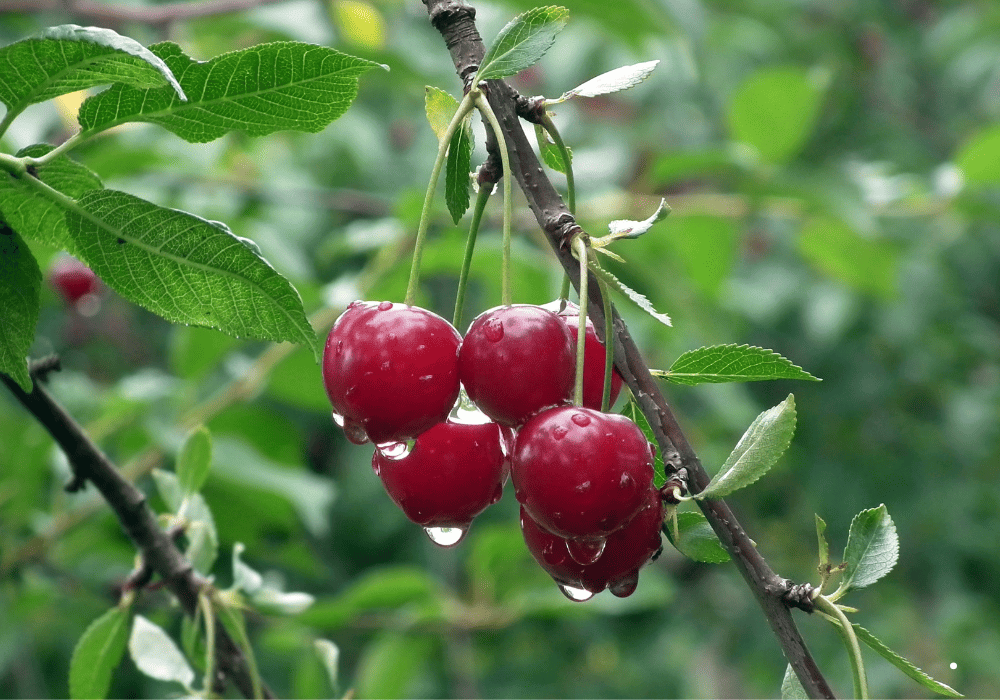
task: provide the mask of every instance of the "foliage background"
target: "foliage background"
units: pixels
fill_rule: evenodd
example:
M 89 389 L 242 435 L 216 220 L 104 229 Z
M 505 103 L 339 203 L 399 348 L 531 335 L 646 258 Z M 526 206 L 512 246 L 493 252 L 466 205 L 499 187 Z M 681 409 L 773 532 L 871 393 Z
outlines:
M 574 151 L 581 221 L 595 234 L 615 218 L 645 218 L 663 194 L 675 211 L 654 233 L 618 249 L 632 262 L 615 273 L 675 319 L 669 330 L 620 304 L 652 367 L 666 367 L 685 349 L 734 341 L 774 348 L 824 382 L 667 388 L 705 465 L 714 470 L 756 414 L 795 391 L 800 420 L 792 447 L 769 477 L 732 500 L 753 537 L 779 573 L 796 580 L 815 580 L 814 512 L 825 518 L 836 550 L 856 512 L 885 502 L 900 532 L 901 562 L 885 582 L 846 601 L 863 609 L 855 619 L 931 674 L 971 696 L 1000 695 L 999 469 L 1000 457 L 1000 9 L 992 2 L 761 0 L 618 0 L 612 13 L 602 1 L 566 0 L 572 22 L 540 65 L 517 78 L 522 93 L 555 96 L 605 69 L 659 58 L 652 78 L 625 94 L 559 106 L 557 123 Z M 282 697 L 331 694 L 311 641 L 330 638 L 341 648 L 341 685 L 365 697 L 773 696 L 785 665 L 757 607 L 732 567 L 691 564 L 671 550 L 644 572 L 636 595 L 620 601 L 605 593 L 586 605 L 566 602 L 523 548 L 512 493 L 482 516 L 459 549 L 439 551 L 390 503 L 368 466 L 371 449 L 349 445 L 331 422 L 317 367 L 302 349 L 269 366 L 256 361 L 267 348 L 202 329 L 174 327 L 108 293 L 95 317 L 80 316 L 46 289 L 34 356 L 57 350 L 65 360 L 52 388 L 118 463 L 130 467 L 151 495 L 150 467 L 170 468 L 185 418 L 249 371 L 254 385 L 210 419 L 217 459 L 205 492 L 220 536 L 216 580 L 228 586 L 233 543 L 246 543 L 245 561 L 318 598 L 302 616 L 254 616 L 252 631 L 263 675 Z M 403 299 L 410 237 L 436 144 L 423 116 L 423 85 L 459 92 L 448 54 L 416 0 L 293 0 L 240 13 L 154 27 L 131 23 L 114 27 L 146 44 L 170 37 L 199 59 L 270 39 L 313 41 L 392 66 L 363 76 L 358 104 L 320 135 L 284 133 L 256 141 L 237 135 L 194 146 L 150 125 L 122 129 L 75 152 L 107 185 L 225 222 L 260 245 L 265 256 L 299 288 L 310 311 L 355 297 Z M 0 696 L 65 697 L 69 656 L 84 628 L 116 599 L 114 588 L 132 568 L 134 551 L 93 493 L 63 494 L 68 469 L 42 429 L 6 396 L 0 397 Z M 439 202 L 423 290 L 423 303 L 450 317 L 463 234 Z M 560 279 L 529 216 L 519 219 L 515 290 L 518 302 L 543 302 L 555 297 Z M 76 109 L 71 97 L 31 108 L 6 138 L 5 151 L 71 134 Z M 499 206 L 495 206 L 477 256 L 469 313 L 498 304 Z M 818 660 L 840 693 L 850 689 L 846 656 L 832 631 L 803 616 L 802 626 Z M 0 42 L 8 43 L 49 25 L 87 19 L 56 11 L 0 12 Z M 874 697 L 913 697 L 922 689 L 873 657 L 868 669 Z M 113 681 L 112 696 L 160 696 L 176 690 L 144 678 L 126 658 Z M 528 2 L 476 3 L 481 31 L 487 39 Z M 176 632 L 179 618 L 162 593 L 149 592 L 139 609 Z M 34 249 L 43 267 L 54 251 Z

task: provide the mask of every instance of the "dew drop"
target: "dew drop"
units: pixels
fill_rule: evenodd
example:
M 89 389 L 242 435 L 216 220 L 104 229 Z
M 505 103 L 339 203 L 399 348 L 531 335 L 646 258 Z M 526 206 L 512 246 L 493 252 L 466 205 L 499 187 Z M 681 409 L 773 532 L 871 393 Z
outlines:
M 332 418 L 335 424 L 339 427 L 343 428 L 344 424 L 344 417 L 336 412 L 332 412 Z
M 579 539 L 566 540 L 566 547 L 573 560 L 579 564 L 584 565 L 589 565 L 593 564 L 599 560 L 605 548 L 606 542 L 605 538 L 583 540 Z
M 387 311 L 393 308 L 393 303 L 388 301 L 384 301 L 380 303 L 377 307 L 379 311 Z
M 424 531 L 432 542 L 441 547 L 451 547 L 457 545 L 464 537 L 468 531 L 468 527 L 425 527 Z
M 503 493 L 503 482 L 497 484 L 493 493 L 491 496 L 490 505 L 494 504 L 500 501 L 502 497 Z
M 588 426 L 591 422 L 591 418 L 585 414 L 581 413 L 574 413 L 571 417 L 572 422 L 578 426 L 584 427 Z
M 504 338 L 504 329 L 502 321 L 497 318 L 490 318 L 484 323 L 483 332 L 487 339 L 493 342 L 497 342 Z
M 370 440 L 362 423 L 350 418 L 344 418 L 342 426 L 346 437 L 348 441 L 356 445 L 363 445 L 371 441 Z
M 638 572 L 634 571 L 614 581 L 608 586 L 611 593 L 617 597 L 623 598 L 631 595 L 636 590 L 638 582 Z
M 568 430 L 565 426 L 558 425 L 553 428 L 552 432 L 553 436 L 556 440 L 561 440 L 568 434 Z
M 574 488 L 575 492 L 580 493 L 584 493 L 589 490 L 592 484 L 590 480 L 589 480 L 575 486 Z
M 390 442 L 378 444 L 377 447 L 382 456 L 391 460 L 400 460 L 409 455 L 415 444 L 415 439 L 403 442 Z
M 343 351 L 343 340 L 338 340 L 336 346 L 336 353 L 337 355 L 341 355 Z
M 478 425 L 490 423 L 491 419 L 487 416 L 477 407 L 472 402 L 460 401 L 455 407 L 450 414 L 450 418 L 451 422 L 467 425 Z
M 391 367 L 391 363 L 388 359 L 382 363 L 380 367 L 381 371 L 386 372 L 390 371 Z
M 594 596 L 594 593 L 585 589 L 573 587 L 563 583 L 557 583 L 559 589 L 566 597 L 575 602 L 583 602 L 589 600 Z
M 424 383 L 428 383 L 434 380 L 434 375 L 432 374 L 426 374 L 428 375 L 423 375 L 419 377 L 419 381 L 423 382 Z
M 634 482 L 632 477 L 627 473 L 623 473 L 619 480 L 619 488 L 625 489 L 631 487 Z

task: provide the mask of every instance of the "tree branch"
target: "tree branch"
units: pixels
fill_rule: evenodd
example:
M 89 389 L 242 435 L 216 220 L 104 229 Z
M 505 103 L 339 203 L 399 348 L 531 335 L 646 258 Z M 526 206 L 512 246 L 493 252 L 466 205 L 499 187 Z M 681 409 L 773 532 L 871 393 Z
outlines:
M 723 500 L 698 501 L 698 503 L 760 605 L 787 659 L 810 697 L 834 697 L 832 691 L 812 657 L 792 618 L 789 605 L 810 608 L 800 597 L 789 596 L 793 583 L 775 574 Z M 576 287 L 580 284 L 577 261 L 572 256 L 568 243 L 573 235 L 582 231 L 541 167 L 520 124 L 517 111 L 523 101 L 505 81 L 487 81 L 487 93 L 490 103 L 500 122 L 510 151 L 511 167 L 531 209 L 557 257 Z M 710 480 L 632 339 L 624 322 L 612 306 L 616 366 L 650 424 L 668 470 L 686 469 L 693 494 L 701 491 Z M 422 0 L 426 6 L 430 20 L 443 37 L 464 87 L 474 77 L 485 50 L 474 21 L 476 11 L 463 0 Z M 603 301 L 597 281 L 591 272 L 587 280 L 589 295 L 588 311 L 599 334 L 603 335 L 604 321 Z
M 156 26 L 166 25 L 177 21 L 242 11 L 265 5 L 274 4 L 286 0 L 203 0 L 199 2 L 176 2 L 151 6 L 112 5 L 94 0 L 5 0 L 4 12 L 21 12 L 32 13 L 61 11 L 79 19 L 102 24 L 116 24 L 131 22 Z
M 70 488 L 77 490 L 84 487 L 86 481 L 93 483 L 114 512 L 123 529 L 141 553 L 143 565 L 158 573 L 165 585 L 178 599 L 187 614 L 193 616 L 198 606 L 199 593 L 209 583 L 195 571 L 168 533 L 160 527 L 156 515 L 147 504 L 145 495 L 124 479 L 112 462 L 89 437 L 83 429 L 41 385 L 39 375 L 54 368 L 49 361 L 33 370 L 34 387 L 29 395 L 6 375 L 0 373 L 0 379 L 27 410 L 44 426 L 67 456 L 73 472 Z M 216 645 L 219 670 L 227 676 L 245 697 L 253 697 L 254 687 L 246 658 L 221 624 L 216 626 Z M 274 697 L 265 686 L 264 697 Z

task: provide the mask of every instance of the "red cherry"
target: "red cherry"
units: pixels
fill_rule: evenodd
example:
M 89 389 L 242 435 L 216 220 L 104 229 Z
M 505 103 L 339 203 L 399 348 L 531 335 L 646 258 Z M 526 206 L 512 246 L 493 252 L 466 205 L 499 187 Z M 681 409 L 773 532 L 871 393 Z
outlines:
M 625 417 L 580 407 L 564 406 L 544 411 L 531 419 L 518 431 L 512 462 L 512 479 L 517 499 L 540 525 L 551 532 L 567 538 L 593 540 L 608 536 L 629 521 L 643 506 L 647 491 L 652 488 L 654 459 L 650 444 L 637 426 Z
M 50 283 L 70 304 L 74 304 L 87 294 L 96 294 L 100 283 L 98 278 L 92 270 L 76 258 L 68 256 L 62 256 L 50 267 L 49 276 Z
M 420 435 L 409 450 L 405 442 L 376 449 L 372 461 L 373 468 L 380 477 L 388 494 L 410 520 L 429 529 L 440 528 L 456 528 L 465 532 L 475 516 L 500 499 L 509 471 L 509 462 L 506 455 L 506 438 L 496 423 L 471 424 L 444 422 L 436 425 Z
M 517 426 L 542 409 L 566 402 L 571 396 L 574 371 L 575 351 L 571 335 L 563 322 L 553 313 L 540 307 L 527 305 L 494 307 L 473 320 L 464 339 L 459 357 L 460 379 L 471 400 L 490 418 L 503 425 Z
M 606 355 L 605 345 L 598 339 L 593 322 L 588 315 L 586 323 L 584 366 L 583 407 L 600 410 L 602 404 Z M 567 325 L 571 333 L 574 346 L 577 344 L 579 324 L 579 309 L 577 305 L 568 301 L 563 310 L 559 311 L 560 302 L 556 300 L 542 306 L 556 313 Z M 610 405 L 614 405 L 620 393 L 623 377 L 613 368 L 611 375 L 611 384 Z
M 654 488 L 646 492 L 644 507 L 623 527 L 609 536 L 599 558 L 592 564 L 582 564 L 575 560 L 569 551 L 574 541 L 562 538 L 545 530 L 521 507 L 521 528 L 528 549 L 539 564 L 559 585 L 563 593 L 573 600 L 582 601 L 607 588 L 617 597 L 626 597 L 635 591 L 638 580 L 639 569 L 656 556 L 661 547 L 660 530 L 663 518 L 662 501 Z
M 361 427 L 374 443 L 384 443 L 411 439 L 446 419 L 458 396 L 458 351 L 461 341 L 459 334 L 446 320 L 427 310 L 402 304 L 355 301 L 335 322 L 326 341 L 322 367 L 325 387 L 335 413 Z

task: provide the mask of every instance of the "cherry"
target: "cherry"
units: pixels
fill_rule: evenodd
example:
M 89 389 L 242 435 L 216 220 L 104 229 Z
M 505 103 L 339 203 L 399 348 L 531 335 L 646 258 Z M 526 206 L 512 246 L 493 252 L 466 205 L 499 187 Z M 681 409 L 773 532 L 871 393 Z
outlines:
M 643 508 L 623 527 L 609 536 L 599 558 L 592 564 L 582 564 L 575 560 L 570 550 L 573 541 L 548 532 L 537 523 L 522 505 L 521 512 L 521 528 L 528 549 L 539 564 L 557 583 L 563 593 L 573 600 L 583 601 L 608 587 L 615 596 L 626 597 L 632 594 L 637 586 L 639 569 L 656 556 L 661 548 L 660 530 L 663 518 L 663 508 L 658 492 L 651 487 L 646 493 Z
M 586 332 L 584 358 L 584 367 L 583 406 L 599 410 L 602 404 L 606 355 L 605 345 L 598 339 L 592 320 L 588 317 L 586 321 Z M 578 335 L 579 309 L 577 305 L 568 301 L 563 310 L 559 312 L 560 301 L 556 300 L 542 306 L 556 313 L 567 325 L 571 333 L 574 346 L 576 346 Z M 611 384 L 610 405 L 614 405 L 622 387 L 622 377 L 614 368 L 611 375 Z
M 335 322 L 326 341 L 322 366 L 325 387 L 335 413 L 340 415 L 345 427 L 352 426 L 352 441 L 358 441 L 360 429 L 376 444 L 411 439 L 446 419 L 458 396 L 458 350 L 461 343 L 461 336 L 446 320 L 427 310 L 402 304 L 354 301 Z
M 447 541 L 449 545 L 457 543 L 468 529 L 472 520 L 487 507 L 499 500 L 509 473 L 509 462 L 507 456 L 507 438 L 496 423 L 469 424 L 447 421 L 436 425 L 420 435 L 411 446 L 401 442 L 376 449 L 372 461 L 373 468 L 380 477 L 388 494 L 410 520 L 424 527 L 435 542 L 441 544 L 441 529 L 456 529 L 460 531 L 455 539 Z
M 627 523 L 644 505 L 647 491 L 652 488 L 654 459 L 652 447 L 638 427 L 626 417 L 581 407 L 564 406 L 543 411 L 532 418 L 520 429 L 516 438 L 511 473 L 517 499 L 542 527 L 565 538 L 591 540 L 594 545 Z
M 516 427 L 542 409 L 566 402 L 571 396 L 574 372 L 575 350 L 569 330 L 557 315 L 538 306 L 524 305 L 494 307 L 478 316 L 472 322 L 464 339 L 459 357 L 459 369 L 461 381 L 471 400 L 489 417 L 500 424 Z
M 96 294 L 99 289 L 100 281 L 94 272 L 82 262 L 72 256 L 61 256 L 51 267 L 49 273 L 49 279 L 54 288 L 71 304 L 75 304 L 83 297 L 88 294 Z

